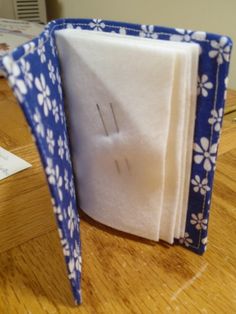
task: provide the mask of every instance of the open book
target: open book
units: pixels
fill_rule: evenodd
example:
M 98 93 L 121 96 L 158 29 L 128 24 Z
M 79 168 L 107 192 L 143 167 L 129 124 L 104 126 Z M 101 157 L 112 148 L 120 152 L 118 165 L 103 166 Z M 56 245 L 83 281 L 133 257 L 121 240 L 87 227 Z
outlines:
M 81 271 L 80 237 L 78 213 L 79 207 L 92 218 L 113 228 L 155 241 L 163 240 L 171 244 L 177 242 L 200 254 L 205 251 L 211 196 L 217 151 L 222 121 L 229 64 L 232 43 L 229 37 L 186 30 L 108 21 L 81 19 L 63 19 L 50 22 L 40 36 L 2 57 L 1 65 L 24 112 L 39 150 L 51 192 L 53 205 L 72 288 L 76 302 L 81 303 L 80 279 Z

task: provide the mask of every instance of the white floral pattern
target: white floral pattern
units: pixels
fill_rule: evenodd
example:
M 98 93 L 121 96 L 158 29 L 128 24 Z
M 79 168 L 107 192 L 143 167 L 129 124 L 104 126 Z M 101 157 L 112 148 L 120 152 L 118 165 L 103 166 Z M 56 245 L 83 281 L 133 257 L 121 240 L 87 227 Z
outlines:
M 207 194 L 205 193 L 209 191 L 210 191 L 210 187 L 208 185 L 208 180 L 209 179 L 205 178 L 202 180 L 201 180 L 199 175 L 195 175 L 194 179 L 191 180 L 192 185 L 194 186 L 193 188 L 194 192 L 199 192 L 203 195 Z
M 23 45 L 23 47 L 26 55 L 27 54 L 32 54 L 34 52 L 35 48 L 35 44 L 32 40 L 31 42 L 29 42 Z
M 126 35 L 126 33 L 127 33 L 125 28 L 124 27 L 120 27 L 119 30 L 119 32 L 118 33 L 122 35 Z M 117 31 L 111 31 L 111 33 L 113 33 L 117 34 Z
M 74 28 L 73 24 L 69 23 L 66 25 L 67 30 L 68 29 L 74 29 Z
M 78 271 L 81 272 L 81 257 L 78 253 L 79 251 L 80 250 L 75 248 L 73 253 L 73 257 L 71 259 L 70 257 L 69 266 L 69 279 L 74 279 L 76 278 L 76 274 Z
M 178 29 L 177 27 L 176 32 L 177 30 L 178 34 L 174 34 L 170 36 L 170 40 L 175 41 L 180 41 L 191 42 L 192 40 L 203 41 L 206 39 L 206 34 L 207 33 L 198 31 L 199 32 L 193 32 L 192 30 Z
M 224 98 L 225 102 L 227 98 L 227 93 L 228 81 L 229 81 L 228 77 L 226 77 L 224 83 L 225 83 L 225 87 Z
M 203 245 L 206 245 L 208 241 L 208 239 L 209 238 L 205 237 L 204 238 L 203 237 L 201 241 Z
M 152 25 L 142 25 L 141 28 L 141 30 L 139 34 L 140 37 L 144 37 L 149 38 L 156 39 L 158 38 L 158 34 L 154 31 L 154 26 Z
M 75 267 L 76 271 L 77 271 L 81 272 L 81 268 L 82 260 L 81 258 L 79 245 L 76 242 L 75 247 L 73 253 L 74 258 L 75 262 Z
M 69 188 L 69 183 L 68 172 L 65 168 L 64 175 L 64 180 L 65 188 L 68 192 Z
M 228 39 L 224 36 L 220 38 L 219 42 L 215 40 L 212 40 L 210 43 L 211 47 L 213 48 L 209 53 L 210 58 L 217 58 L 217 60 L 218 64 L 222 64 L 224 61 L 229 62 L 230 58 L 230 47 L 228 44 Z
M 61 136 L 59 136 L 58 143 L 58 155 L 59 155 L 62 160 L 64 156 L 64 142 Z
M 64 144 L 65 154 L 65 158 L 70 164 L 71 162 L 70 151 L 69 149 L 67 137 L 66 133 L 64 133 Z
M 60 169 L 58 165 L 56 165 L 55 170 L 55 174 L 57 189 L 60 201 L 61 200 L 63 200 L 63 195 L 62 191 L 63 185 L 63 179 L 60 175 Z
M 60 169 L 58 165 L 54 166 L 56 167 L 54 168 L 52 159 L 51 158 L 47 158 L 47 165 L 45 170 L 47 175 L 48 175 L 48 180 L 51 185 L 55 185 L 56 186 L 58 195 L 60 200 L 63 200 L 63 195 L 62 191 L 63 185 L 63 179 L 60 175 Z
M 207 228 L 207 219 L 205 218 L 203 218 L 203 214 L 201 213 L 197 213 L 199 214 L 193 214 L 191 215 L 191 219 L 190 221 L 192 225 L 194 225 L 197 230 L 202 230 L 200 229 L 206 230 Z
M 53 38 L 54 37 L 50 37 L 50 43 L 52 54 L 55 58 L 56 55 L 56 49 L 55 42 Z
M 218 111 L 214 109 L 211 111 L 211 115 L 212 115 L 208 120 L 209 124 L 213 125 L 214 127 L 214 129 L 217 133 L 218 132 L 221 130 L 221 124 L 223 116 L 223 108 L 220 108 Z
M 49 72 L 49 76 L 51 79 L 53 84 L 55 84 L 56 80 L 55 70 L 53 64 L 52 66 L 52 62 L 53 61 L 49 60 L 48 67 Z
M 47 133 L 46 140 L 48 145 L 48 149 L 51 154 L 55 153 L 54 152 L 55 140 L 54 141 L 53 131 L 51 129 L 47 129 Z
M 21 67 L 24 77 L 25 82 L 29 88 L 32 88 L 33 84 L 32 85 L 33 81 L 33 76 L 31 72 L 30 63 L 26 61 L 24 60 L 25 59 L 21 60 Z
M 52 108 L 52 106 L 50 96 L 50 90 L 47 84 L 46 83 L 44 75 L 41 72 L 40 77 L 41 78 L 36 77 L 35 80 L 35 85 L 39 92 L 37 96 L 38 102 L 40 106 L 43 106 L 45 116 L 48 116 L 49 112 Z
M 208 90 L 213 89 L 213 84 L 209 81 L 208 80 L 208 76 L 204 74 L 202 76 L 198 78 L 198 87 L 197 91 L 199 96 L 200 94 L 204 97 L 207 97 L 208 95 Z
M 62 210 L 60 206 L 55 206 L 54 204 L 53 208 L 54 212 L 57 216 L 57 218 L 59 221 L 63 221 L 63 215 Z
M 62 87 L 61 83 L 62 85 L 61 78 L 58 68 L 56 70 L 56 77 L 58 84 L 58 91 L 60 95 L 61 100 L 62 98 Z
M 47 165 L 45 169 L 46 173 L 48 177 L 48 180 L 50 184 L 55 185 L 56 181 L 55 180 L 55 171 L 53 166 L 53 162 L 52 158 L 47 158 Z
M 63 249 L 63 253 L 65 257 L 70 256 L 70 250 L 69 243 L 66 237 L 63 236 L 63 233 L 61 229 L 59 228 L 58 227 L 58 232 L 61 243 Z M 54 202 L 53 203 L 54 205 Z
M 23 101 L 23 97 L 27 92 L 27 88 L 25 82 L 20 77 L 21 72 L 19 67 L 17 63 L 15 63 L 13 59 L 10 57 L 6 56 L 3 61 L 4 64 L 8 73 L 8 79 L 10 83 L 14 90 L 14 92 L 16 96 L 19 100 L 20 102 Z
M 68 228 L 70 232 L 70 236 L 72 239 L 74 231 L 76 229 L 77 225 L 77 217 L 76 217 L 74 212 L 72 208 L 72 204 L 70 203 L 68 207 L 68 211 L 67 209 L 68 215 Z
M 46 62 L 45 47 L 44 42 L 42 38 L 39 38 L 39 41 L 37 50 L 38 54 L 40 57 L 40 59 L 41 63 L 45 63 Z
M 187 248 L 188 247 L 193 243 L 193 240 L 189 237 L 189 233 L 186 232 L 183 238 L 179 238 L 181 239 L 179 240 L 180 244 L 184 244 Z
M 124 27 L 120 27 L 119 30 L 119 34 L 124 35 L 126 35 L 126 29 Z
M 100 19 L 92 19 L 94 20 L 90 22 L 89 25 L 94 31 L 103 31 L 103 30 L 105 27 L 105 23 Z
M 52 113 L 54 117 L 55 121 L 55 123 L 59 123 L 58 122 L 60 118 L 59 113 L 59 109 L 57 103 L 55 99 L 53 99 L 52 102 Z
M 37 133 L 42 137 L 44 137 L 45 136 L 44 125 L 43 126 L 41 115 L 37 107 L 36 106 L 35 112 L 33 116 L 33 118 L 35 122 L 36 126 L 35 128 Z
M 194 155 L 194 159 L 195 163 L 199 164 L 203 163 L 203 166 L 206 171 L 208 171 L 212 170 L 213 166 L 214 165 L 216 160 L 217 144 L 213 144 L 211 147 L 208 138 L 204 137 L 203 136 L 200 140 L 200 145 L 197 143 L 194 144 L 194 151 L 197 153 Z
M 75 195 L 75 190 L 73 176 L 70 181 L 70 193 L 71 197 L 73 197 L 74 199 Z

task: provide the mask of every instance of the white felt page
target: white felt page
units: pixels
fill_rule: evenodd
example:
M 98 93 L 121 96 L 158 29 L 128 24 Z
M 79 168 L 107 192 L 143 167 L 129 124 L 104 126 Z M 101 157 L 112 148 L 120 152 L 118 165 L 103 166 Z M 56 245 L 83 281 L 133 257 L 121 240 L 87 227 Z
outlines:
M 61 64 L 63 83 L 66 98 L 73 163 L 78 185 L 78 190 L 81 208 L 89 215 L 100 222 L 120 230 L 157 241 L 160 237 L 172 244 L 176 223 L 181 224 L 177 218 L 179 210 L 180 187 L 183 182 L 180 163 L 184 147 L 184 135 L 188 130 L 184 118 L 186 114 L 186 96 L 188 74 L 189 58 L 196 46 L 183 44 L 186 51 L 175 44 L 168 45 L 162 41 L 145 40 L 138 38 L 107 35 L 99 33 L 76 30 L 63 30 L 55 32 Z M 170 187 L 171 178 L 170 168 L 177 177 L 177 184 Z M 178 132 L 172 132 L 174 127 Z
M 187 212 L 188 200 L 189 189 L 191 172 L 192 160 L 192 156 L 193 140 L 195 124 L 195 118 L 197 98 L 197 87 L 198 65 L 200 49 L 198 46 L 197 49 L 194 49 L 190 57 L 190 68 L 188 72 L 188 76 L 187 83 L 188 81 L 187 92 L 187 106 L 186 125 L 187 133 L 185 133 L 184 143 L 183 158 L 182 189 L 181 193 L 182 197 L 180 198 L 179 207 L 179 219 L 177 225 L 179 225 L 179 229 L 176 230 L 175 237 L 177 238 L 184 237 Z
M 165 175 L 164 194 L 161 219 L 160 224 L 160 238 L 170 243 L 172 243 L 174 239 L 174 231 L 176 227 L 179 205 L 178 201 L 180 196 L 182 168 L 183 142 L 183 134 L 188 131 L 185 128 L 186 100 L 185 92 L 187 82 L 187 70 L 189 66 L 188 58 L 189 52 L 183 50 L 177 54 L 174 80 L 172 88 L 172 96 L 171 107 L 170 124 L 168 136 L 165 168 Z
M 190 181 L 191 162 L 192 158 L 192 146 L 197 93 L 198 57 L 201 50 L 197 44 L 182 43 L 178 42 L 160 41 L 154 40 L 151 45 L 165 46 L 171 49 L 175 49 L 176 54 L 175 75 L 175 80 L 173 84 L 170 124 L 168 139 L 168 147 L 165 160 L 165 178 L 164 197 L 160 217 L 160 238 L 172 244 L 175 238 L 184 237 L 187 211 L 189 185 Z M 118 37 L 136 41 L 137 37 L 112 33 L 100 32 L 96 32 L 96 36 Z M 148 38 L 138 37 L 139 41 L 151 41 Z M 90 36 L 91 31 L 83 30 L 83 34 Z

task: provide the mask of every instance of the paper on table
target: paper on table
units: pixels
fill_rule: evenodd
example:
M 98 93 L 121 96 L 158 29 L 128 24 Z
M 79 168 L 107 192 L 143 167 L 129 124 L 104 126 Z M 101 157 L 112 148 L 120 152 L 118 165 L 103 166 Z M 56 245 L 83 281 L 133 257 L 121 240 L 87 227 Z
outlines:
M 4 179 L 5 178 L 18 172 L 28 168 L 32 166 L 31 164 L 13 154 L 1 147 L 0 148 L 0 180 Z

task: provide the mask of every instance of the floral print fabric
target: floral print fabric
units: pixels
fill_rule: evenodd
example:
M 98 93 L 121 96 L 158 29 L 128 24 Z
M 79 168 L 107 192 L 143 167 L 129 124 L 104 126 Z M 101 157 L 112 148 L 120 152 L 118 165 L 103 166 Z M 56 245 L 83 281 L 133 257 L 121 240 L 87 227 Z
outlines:
M 188 248 L 200 254 L 205 251 L 207 240 L 207 227 L 209 219 L 209 211 L 219 136 L 222 122 L 223 110 L 230 55 L 232 43 L 228 37 L 187 30 L 166 28 L 152 25 L 142 25 L 108 21 L 97 19 L 61 19 L 50 22 L 40 36 L 18 48 L 0 60 L 0 64 L 5 72 L 16 97 L 24 112 L 39 150 L 51 193 L 54 212 L 57 220 L 60 239 L 74 296 L 77 303 L 81 302 L 80 280 L 81 276 L 81 249 L 79 228 L 78 205 L 75 194 L 73 172 L 70 155 L 63 97 L 63 88 L 60 73 L 60 66 L 55 43 L 55 31 L 66 28 L 76 28 L 94 31 L 113 32 L 129 35 L 146 37 L 152 40 L 157 39 L 190 42 L 194 42 L 200 44 L 198 92 L 195 130 L 193 142 L 193 154 L 187 218 L 185 236 L 178 241 Z

